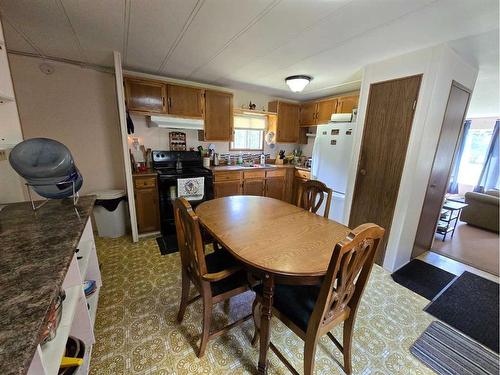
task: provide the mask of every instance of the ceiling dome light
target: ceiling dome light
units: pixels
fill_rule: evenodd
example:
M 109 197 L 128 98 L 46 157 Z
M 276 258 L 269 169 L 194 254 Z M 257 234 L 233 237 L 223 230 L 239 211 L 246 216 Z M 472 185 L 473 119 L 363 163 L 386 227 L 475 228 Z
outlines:
M 290 76 L 285 79 L 286 83 L 293 92 L 301 92 L 309 83 L 312 79 L 312 77 L 305 75 L 293 75 L 295 76 Z

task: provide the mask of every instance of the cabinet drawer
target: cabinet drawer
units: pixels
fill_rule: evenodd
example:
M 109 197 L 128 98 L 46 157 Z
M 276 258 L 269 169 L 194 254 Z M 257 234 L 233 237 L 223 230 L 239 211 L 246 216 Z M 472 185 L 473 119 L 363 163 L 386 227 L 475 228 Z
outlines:
M 275 170 L 267 170 L 266 172 L 266 176 L 267 178 L 272 177 L 284 177 L 285 175 L 285 170 L 283 169 L 279 169 Z
M 246 171 L 242 173 L 244 173 L 244 177 L 245 179 L 252 178 L 264 178 L 265 176 L 265 171 L 263 170 L 253 170 L 251 171 Z
M 308 171 L 300 170 L 296 169 L 295 172 L 295 177 L 297 177 L 305 179 L 310 179 L 311 177 L 310 172 Z
M 144 188 L 152 188 L 156 187 L 156 178 L 154 177 L 148 177 L 146 178 L 137 178 L 136 177 L 134 186 L 139 189 Z
M 221 181 L 226 181 L 239 180 L 241 177 L 241 172 L 239 171 L 227 171 L 225 172 L 216 172 L 214 175 L 214 181 L 218 182 Z

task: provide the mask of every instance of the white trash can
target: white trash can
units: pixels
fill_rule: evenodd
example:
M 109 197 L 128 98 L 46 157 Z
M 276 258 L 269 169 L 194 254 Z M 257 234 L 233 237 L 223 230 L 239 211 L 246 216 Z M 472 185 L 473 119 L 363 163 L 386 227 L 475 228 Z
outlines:
M 97 196 L 93 212 L 98 231 L 99 237 L 104 237 L 115 238 L 123 236 L 126 234 L 126 227 L 128 211 L 126 196 L 125 192 L 122 190 L 106 190 L 92 193 Z

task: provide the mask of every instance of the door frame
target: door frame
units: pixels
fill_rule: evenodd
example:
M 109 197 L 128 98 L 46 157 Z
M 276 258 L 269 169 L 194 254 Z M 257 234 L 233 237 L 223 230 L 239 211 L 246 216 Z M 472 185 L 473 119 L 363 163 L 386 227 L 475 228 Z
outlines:
M 434 236 L 439 219 L 439 214 L 435 219 L 432 241 L 431 241 L 429 249 L 422 251 L 418 250 L 415 245 L 418 233 L 418 227 L 422 215 L 422 211 L 426 202 L 427 193 L 430 188 L 432 174 L 438 151 L 443 130 L 443 125 L 451 96 L 452 90 L 454 86 L 468 93 L 469 95 L 462 120 L 461 124 L 461 128 L 455 143 L 454 152 L 450 165 L 448 167 L 447 181 L 449 183 L 452 167 L 454 165 L 457 155 L 457 150 L 458 144 L 462 136 L 464 130 L 463 125 L 467 115 L 473 91 L 464 85 L 452 79 L 450 86 L 446 107 L 443 116 L 438 140 L 433 158 L 431 169 L 428 177 L 426 191 L 425 189 L 424 199 L 420 208 L 420 213 L 414 240 L 410 259 L 414 259 L 426 251 L 430 251 L 435 240 Z M 447 190 L 445 190 L 440 200 L 442 207 Z

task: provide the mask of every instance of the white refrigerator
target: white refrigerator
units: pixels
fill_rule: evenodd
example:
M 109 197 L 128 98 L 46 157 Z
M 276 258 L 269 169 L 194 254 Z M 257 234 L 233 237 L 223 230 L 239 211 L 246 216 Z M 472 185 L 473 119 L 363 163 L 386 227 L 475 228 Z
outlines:
M 345 195 L 347 186 L 348 172 L 350 166 L 353 147 L 354 128 L 356 124 L 353 122 L 331 122 L 327 124 L 317 126 L 316 136 L 314 142 L 312 157 L 311 173 L 311 177 L 324 183 L 333 190 L 332 200 L 329 214 L 329 218 L 336 221 L 348 225 L 344 221 L 344 217 Z M 318 213 L 322 215 L 324 210 L 326 199 Z

